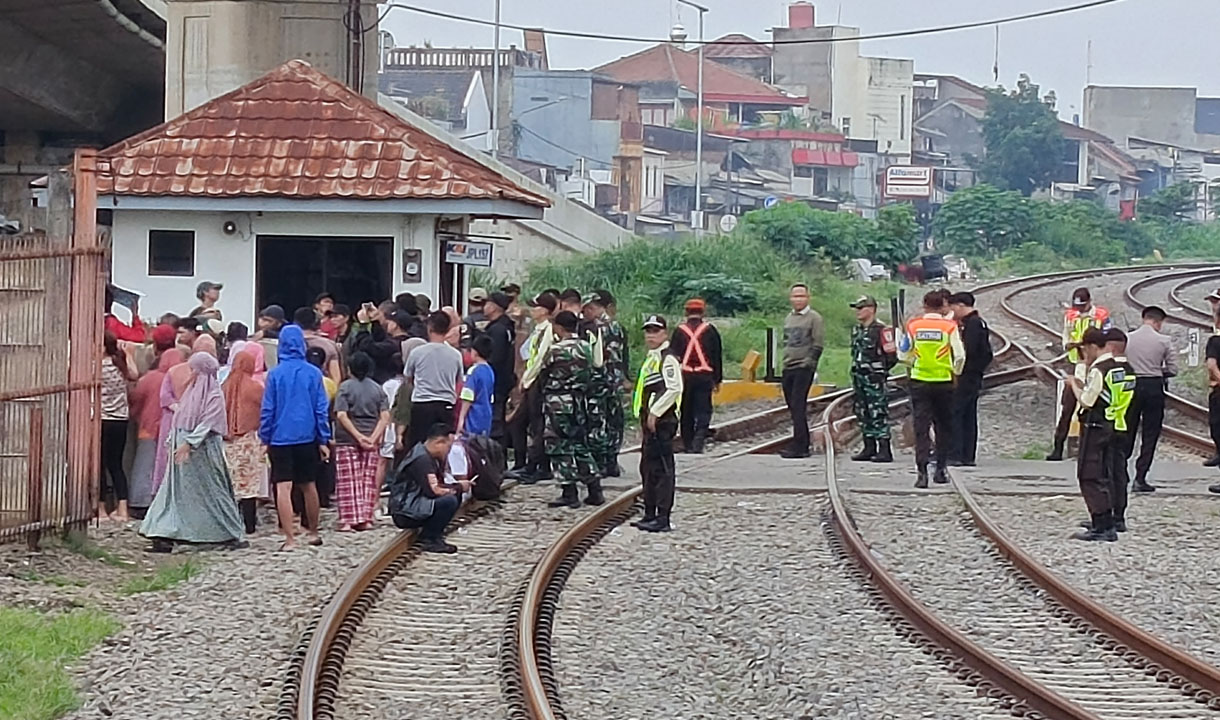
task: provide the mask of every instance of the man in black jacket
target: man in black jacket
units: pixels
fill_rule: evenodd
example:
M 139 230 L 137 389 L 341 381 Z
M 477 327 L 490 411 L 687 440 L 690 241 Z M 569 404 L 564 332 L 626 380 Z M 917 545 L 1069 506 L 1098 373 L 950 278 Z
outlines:
M 722 343 L 716 328 L 704 320 L 706 304 L 702 298 L 692 298 L 685 303 L 686 321 L 675 329 L 670 340 L 670 350 L 681 362 L 684 389 L 679 413 L 683 446 L 687 453 L 703 453 L 713 413 L 712 395 L 723 379 Z
M 516 334 L 514 321 L 506 314 L 512 300 L 503 293 L 497 292 L 490 295 L 483 309 L 487 324 L 482 332 L 492 340 L 492 352 L 488 361 L 495 375 L 491 437 L 504 445 L 505 441 L 505 418 L 507 401 L 517 382 L 515 371 L 515 340 Z
M 360 325 L 352 341 L 351 352 L 366 352 L 374 361 L 374 370 L 371 376 L 378 384 L 382 384 L 402 371 L 402 342 L 409 338 L 405 328 L 415 320 L 400 309 L 393 309 L 382 315 L 379 309 L 370 313 L 367 308 L 362 308 L 357 315 Z M 396 363 L 394 355 L 398 356 Z
M 958 379 L 954 394 L 955 433 L 950 453 L 953 465 L 975 466 L 976 454 L 978 435 L 978 401 L 982 388 L 984 375 L 993 358 L 989 327 L 974 308 L 975 298 L 970 292 L 959 292 L 949 297 L 949 304 L 955 318 L 958 322 L 965 351 L 965 366 Z

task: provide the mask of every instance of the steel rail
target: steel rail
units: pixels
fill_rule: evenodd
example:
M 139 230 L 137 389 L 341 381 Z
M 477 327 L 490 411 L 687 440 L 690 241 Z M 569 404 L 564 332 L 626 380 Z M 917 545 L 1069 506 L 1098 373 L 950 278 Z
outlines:
M 1129 285 L 1125 291 L 1125 296 L 1129 304 L 1142 311 L 1149 305 L 1138 298 L 1138 293 L 1148 287 L 1170 280 L 1181 278 L 1190 278 L 1194 279 L 1183 284 L 1193 284 L 1213 279 L 1220 274 L 1220 266 L 1214 266 L 1209 270 L 1188 270 L 1168 273 L 1140 280 Z M 1205 321 L 1166 311 L 1167 318 L 1172 322 L 1189 327 L 1205 329 L 1211 332 L 1214 328 L 1210 319 Z M 1167 298 L 1173 301 L 1173 295 L 1177 287 L 1168 290 Z M 1201 312 L 1187 306 L 1183 306 L 1197 313 Z M 1208 313 L 1202 313 L 1204 317 L 1208 317 Z
M 1208 311 L 1202 310 L 1192 305 L 1190 300 L 1183 295 L 1186 288 L 1210 282 L 1217 282 L 1217 276 L 1205 276 L 1191 279 L 1177 285 L 1170 289 L 1169 296 L 1171 304 L 1197 317 L 1201 317 L 1211 322 L 1212 314 Z
M 999 552 L 1025 576 L 1070 611 L 1116 642 L 1122 648 L 1130 650 L 1155 664 L 1148 669 L 1163 681 L 1170 678 L 1161 674 L 1163 669 L 1190 683 L 1182 686 L 1183 693 L 1192 695 L 1204 702 L 1210 702 L 1220 694 L 1220 669 L 1174 647 L 1154 635 L 1131 623 L 1079 591 L 1021 549 L 990 517 L 964 483 L 951 473 L 952 486 L 964 503 L 978 530 L 993 543 Z
M 1022 710 L 1028 709 L 1055 720 L 1101 720 L 1096 715 L 1042 685 L 994 655 L 939 618 L 913 596 L 893 574 L 883 566 L 859 532 L 848 509 L 838 484 L 835 466 L 834 427 L 839 423 L 831 416 L 839 401 L 828 407 L 821 428 L 826 449 L 825 472 L 835 531 L 850 556 L 887 603 L 895 610 L 926 639 L 960 659 L 980 677 L 973 679 L 981 694 L 988 694 L 989 685 L 1007 695 L 1015 716 Z

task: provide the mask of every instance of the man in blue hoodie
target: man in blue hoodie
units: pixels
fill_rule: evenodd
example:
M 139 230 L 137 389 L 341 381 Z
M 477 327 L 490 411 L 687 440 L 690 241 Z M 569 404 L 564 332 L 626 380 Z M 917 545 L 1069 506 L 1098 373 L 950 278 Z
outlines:
M 287 551 L 296 547 L 292 493 L 294 486 L 300 489 L 305 502 L 305 523 L 309 545 L 322 545 L 318 534 L 319 500 L 315 483 L 321 469 L 320 464 L 329 460 L 330 425 L 329 420 L 329 401 L 323 385 L 321 370 L 305 361 L 306 346 L 302 329 L 296 325 L 287 325 L 280 332 L 277 365 L 267 376 L 260 418 L 259 437 L 268 448 L 270 478 L 275 487 L 276 506 L 285 540 L 281 549 Z

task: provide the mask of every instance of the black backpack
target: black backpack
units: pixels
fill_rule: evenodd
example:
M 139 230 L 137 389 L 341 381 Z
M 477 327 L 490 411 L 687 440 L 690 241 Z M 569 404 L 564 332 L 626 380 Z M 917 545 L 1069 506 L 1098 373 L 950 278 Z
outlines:
M 503 478 L 507 468 L 507 458 L 503 447 L 497 442 L 485 436 L 473 436 L 464 440 L 464 445 L 467 456 L 469 477 L 475 478 L 472 494 L 476 500 L 494 500 L 500 496 Z

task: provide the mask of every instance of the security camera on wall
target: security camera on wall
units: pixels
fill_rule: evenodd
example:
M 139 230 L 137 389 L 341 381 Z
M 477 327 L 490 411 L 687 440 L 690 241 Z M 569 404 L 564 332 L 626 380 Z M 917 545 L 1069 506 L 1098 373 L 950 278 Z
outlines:
M 223 222 L 222 230 L 225 235 L 233 235 L 237 233 L 237 226 L 235 222 L 231 220 Z

